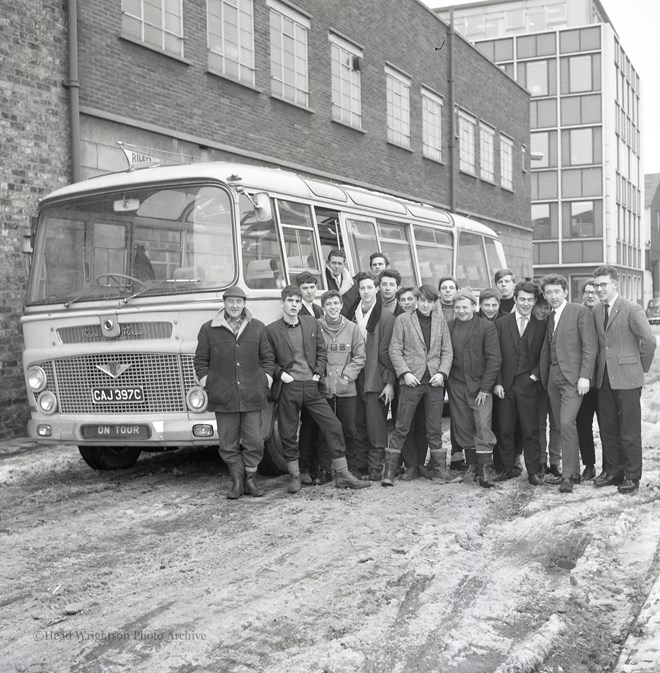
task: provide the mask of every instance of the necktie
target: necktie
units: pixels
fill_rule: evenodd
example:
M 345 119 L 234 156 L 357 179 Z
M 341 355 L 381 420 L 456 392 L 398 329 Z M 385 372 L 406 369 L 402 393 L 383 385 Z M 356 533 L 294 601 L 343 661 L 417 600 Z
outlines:
M 604 314 L 604 318 L 603 327 L 606 331 L 609 318 L 609 306 L 607 303 L 603 303 Z
M 521 315 L 518 319 L 518 325 L 520 337 L 524 334 L 525 328 L 526 328 L 527 318 Z

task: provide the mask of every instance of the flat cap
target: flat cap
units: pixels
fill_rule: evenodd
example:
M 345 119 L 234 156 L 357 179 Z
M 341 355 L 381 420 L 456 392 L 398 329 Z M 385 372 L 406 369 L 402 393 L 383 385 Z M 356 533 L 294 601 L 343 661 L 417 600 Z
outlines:
M 243 289 L 237 286 L 233 286 L 224 291 L 223 299 L 230 297 L 235 297 L 244 299 L 248 299 Z

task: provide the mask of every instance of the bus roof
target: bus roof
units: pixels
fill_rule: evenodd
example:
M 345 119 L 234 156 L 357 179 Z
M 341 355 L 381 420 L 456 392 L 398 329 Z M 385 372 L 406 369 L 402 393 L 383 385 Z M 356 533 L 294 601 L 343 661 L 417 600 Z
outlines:
M 61 188 L 51 193 L 40 202 L 45 205 L 50 201 L 125 189 L 134 189 L 147 185 L 178 181 L 211 180 L 251 189 L 272 192 L 278 195 L 321 201 L 329 206 L 364 209 L 398 217 L 412 217 L 440 224 L 466 227 L 477 233 L 494 236 L 493 230 L 476 220 L 449 212 L 434 206 L 355 186 L 337 183 L 304 176 L 281 169 L 236 163 L 216 161 L 164 166 L 156 166 L 130 171 L 105 174 Z

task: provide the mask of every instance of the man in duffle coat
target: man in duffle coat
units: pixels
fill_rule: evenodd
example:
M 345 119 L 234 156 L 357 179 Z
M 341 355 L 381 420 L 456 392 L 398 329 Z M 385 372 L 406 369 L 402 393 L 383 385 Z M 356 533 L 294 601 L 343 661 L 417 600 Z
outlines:
M 199 381 L 206 389 L 208 396 L 208 409 L 216 414 L 220 455 L 228 465 L 233 485 L 226 498 L 237 499 L 244 493 L 256 497 L 264 496 L 264 492 L 255 484 L 254 477 L 264 451 L 264 438 L 261 426 L 261 413 L 268 403 L 267 397 L 275 366 L 274 354 L 268 339 L 265 325 L 253 317 L 246 307 L 247 296 L 241 288 L 234 286 L 223 292 L 224 306 L 213 319 L 202 326 L 198 335 L 198 343 L 194 359 L 194 368 Z

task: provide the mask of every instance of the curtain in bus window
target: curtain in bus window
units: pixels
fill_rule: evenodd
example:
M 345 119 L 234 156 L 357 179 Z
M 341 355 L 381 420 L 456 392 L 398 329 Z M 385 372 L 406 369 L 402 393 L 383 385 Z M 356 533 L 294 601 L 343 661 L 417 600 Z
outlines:
M 242 256 L 245 282 L 248 287 L 254 289 L 275 289 L 283 287 L 286 283 L 283 273 L 283 266 L 278 238 L 274 220 L 260 221 L 256 217 L 253 204 L 245 195 L 241 195 L 239 200 Z
M 372 253 L 379 250 L 374 223 L 370 221 L 347 218 L 346 224 L 352 251 L 353 258 L 356 262 L 357 268 L 353 271 L 369 271 L 369 258 Z
M 490 286 L 490 280 L 488 274 L 488 268 L 485 254 L 483 236 L 472 233 L 463 231 L 459 235 L 459 242 L 457 256 L 457 264 L 456 275 L 458 282 L 461 287 L 470 287 L 474 289 L 482 289 Z
M 453 249 L 453 238 L 450 232 L 436 230 L 432 228 L 414 225 L 414 234 L 419 265 L 418 269 L 422 284 L 430 284 L 436 287 L 439 280 L 442 276 L 452 275 Z
M 382 252 L 388 257 L 390 268 L 397 270 L 401 275 L 403 285 L 416 285 L 416 280 L 412 255 L 409 237 L 409 225 L 405 224 L 387 222 L 378 220 L 378 229 L 380 237 L 381 247 Z
M 277 201 L 278 211 L 282 227 L 283 243 L 290 282 L 295 282 L 295 277 L 302 272 L 309 272 L 316 276 L 319 286 L 322 287 L 321 268 L 314 233 L 314 227 L 310 205 L 287 201 Z

